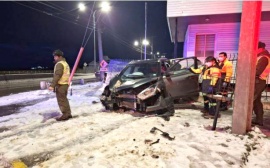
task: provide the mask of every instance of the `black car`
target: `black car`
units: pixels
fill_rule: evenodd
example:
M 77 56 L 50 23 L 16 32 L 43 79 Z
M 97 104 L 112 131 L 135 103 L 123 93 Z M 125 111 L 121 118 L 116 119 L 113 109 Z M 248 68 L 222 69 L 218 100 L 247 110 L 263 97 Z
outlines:
M 181 98 L 189 97 L 193 98 L 199 96 L 199 88 L 198 75 L 190 72 L 190 67 L 194 66 L 195 68 L 202 63 L 195 57 L 188 58 L 168 59 L 163 58 L 152 60 L 142 60 L 130 62 L 120 73 L 110 80 L 109 85 L 106 86 L 100 100 L 107 110 L 133 110 L 138 112 L 151 113 L 156 113 L 160 114 L 164 112 L 173 115 L 174 111 L 174 100 Z

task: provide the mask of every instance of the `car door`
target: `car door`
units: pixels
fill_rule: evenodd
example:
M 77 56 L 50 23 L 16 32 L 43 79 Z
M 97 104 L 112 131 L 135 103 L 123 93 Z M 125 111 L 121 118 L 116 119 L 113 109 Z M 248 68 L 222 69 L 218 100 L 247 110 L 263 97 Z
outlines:
M 194 57 L 190 57 L 192 58 L 185 58 L 170 60 L 174 63 L 172 65 L 166 73 L 165 77 L 164 75 L 164 80 L 166 84 L 166 88 L 173 98 L 190 97 L 198 95 L 199 91 L 199 75 L 193 73 L 188 69 L 193 66 L 196 67 L 198 66 L 198 60 Z

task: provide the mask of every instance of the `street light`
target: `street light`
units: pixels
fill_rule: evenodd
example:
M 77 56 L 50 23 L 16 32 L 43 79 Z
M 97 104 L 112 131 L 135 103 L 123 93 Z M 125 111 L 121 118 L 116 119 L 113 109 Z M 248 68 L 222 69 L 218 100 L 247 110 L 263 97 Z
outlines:
M 111 7 L 109 3 L 107 2 L 102 2 L 99 9 L 96 9 L 93 13 L 93 23 L 94 39 L 94 68 L 96 71 L 96 42 L 95 37 L 96 39 L 95 35 L 96 37 L 96 19 L 95 15 L 97 11 L 101 10 L 102 12 L 106 12 L 106 13 L 110 11 Z
M 146 46 L 149 45 L 149 41 L 145 39 L 143 39 L 140 44 L 138 41 L 135 41 L 134 44 L 135 46 L 139 46 L 140 45 L 141 59 L 142 61 L 142 46 Z M 146 59 L 146 58 L 145 57 L 145 59 Z
M 137 42 L 136 40 L 134 43 L 135 46 L 138 46 L 139 44 L 138 40 Z
M 80 4 L 79 2 L 78 7 L 80 11 L 85 11 L 86 7 L 85 4 L 81 3 Z
M 149 46 L 149 41 L 145 39 L 142 41 L 142 44 L 147 46 L 148 44 Z
M 107 2 L 103 2 L 99 5 L 101 6 L 93 12 L 93 24 L 94 40 L 94 68 L 96 71 L 96 42 L 95 37 L 96 39 L 95 35 L 96 37 L 95 33 L 96 35 L 96 16 L 95 16 L 97 11 L 101 10 L 101 11 L 106 13 L 110 11 L 111 9 L 111 7 L 109 3 Z M 86 8 L 84 4 L 83 3 L 79 3 L 78 6 L 78 7 L 80 11 L 84 11 Z
M 106 2 L 102 2 L 100 6 L 101 10 L 104 12 L 109 12 L 111 9 L 110 3 Z

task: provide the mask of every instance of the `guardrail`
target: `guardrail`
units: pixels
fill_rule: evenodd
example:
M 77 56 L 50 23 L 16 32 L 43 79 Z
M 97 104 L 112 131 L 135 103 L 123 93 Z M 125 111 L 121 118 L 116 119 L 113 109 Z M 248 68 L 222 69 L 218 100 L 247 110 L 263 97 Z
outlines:
M 53 73 L 53 70 L 11 70 L 9 71 L 0 71 L 0 74 L 32 74 L 47 73 Z M 94 68 L 90 67 L 86 67 L 82 69 L 77 69 L 75 73 L 94 73 Z

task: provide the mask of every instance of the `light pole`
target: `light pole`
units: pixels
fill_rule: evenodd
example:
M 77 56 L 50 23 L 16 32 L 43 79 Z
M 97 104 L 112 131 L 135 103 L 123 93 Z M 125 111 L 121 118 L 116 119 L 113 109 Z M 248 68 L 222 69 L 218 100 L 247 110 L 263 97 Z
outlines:
M 96 29 L 95 31 L 96 27 L 95 15 L 97 10 L 95 10 L 93 14 L 93 30 L 94 36 L 93 34 L 94 40 L 94 71 L 96 71 L 96 42 L 95 37 Z
M 100 10 L 104 12 L 109 12 L 111 8 L 110 4 L 107 2 L 103 2 L 99 5 L 101 6 L 93 12 L 93 23 L 94 39 L 94 70 L 96 70 L 96 12 Z M 82 3 L 81 2 L 78 6 L 79 10 L 81 11 L 85 11 L 86 8 L 84 4 Z
M 111 8 L 110 4 L 107 2 L 102 2 L 99 9 L 96 9 L 93 13 L 93 26 L 94 36 L 93 34 L 94 38 L 94 68 L 96 71 L 96 38 L 95 40 L 96 36 L 96 12 L 100 10 L 102 10 L 104 12 L 109 12 Z

